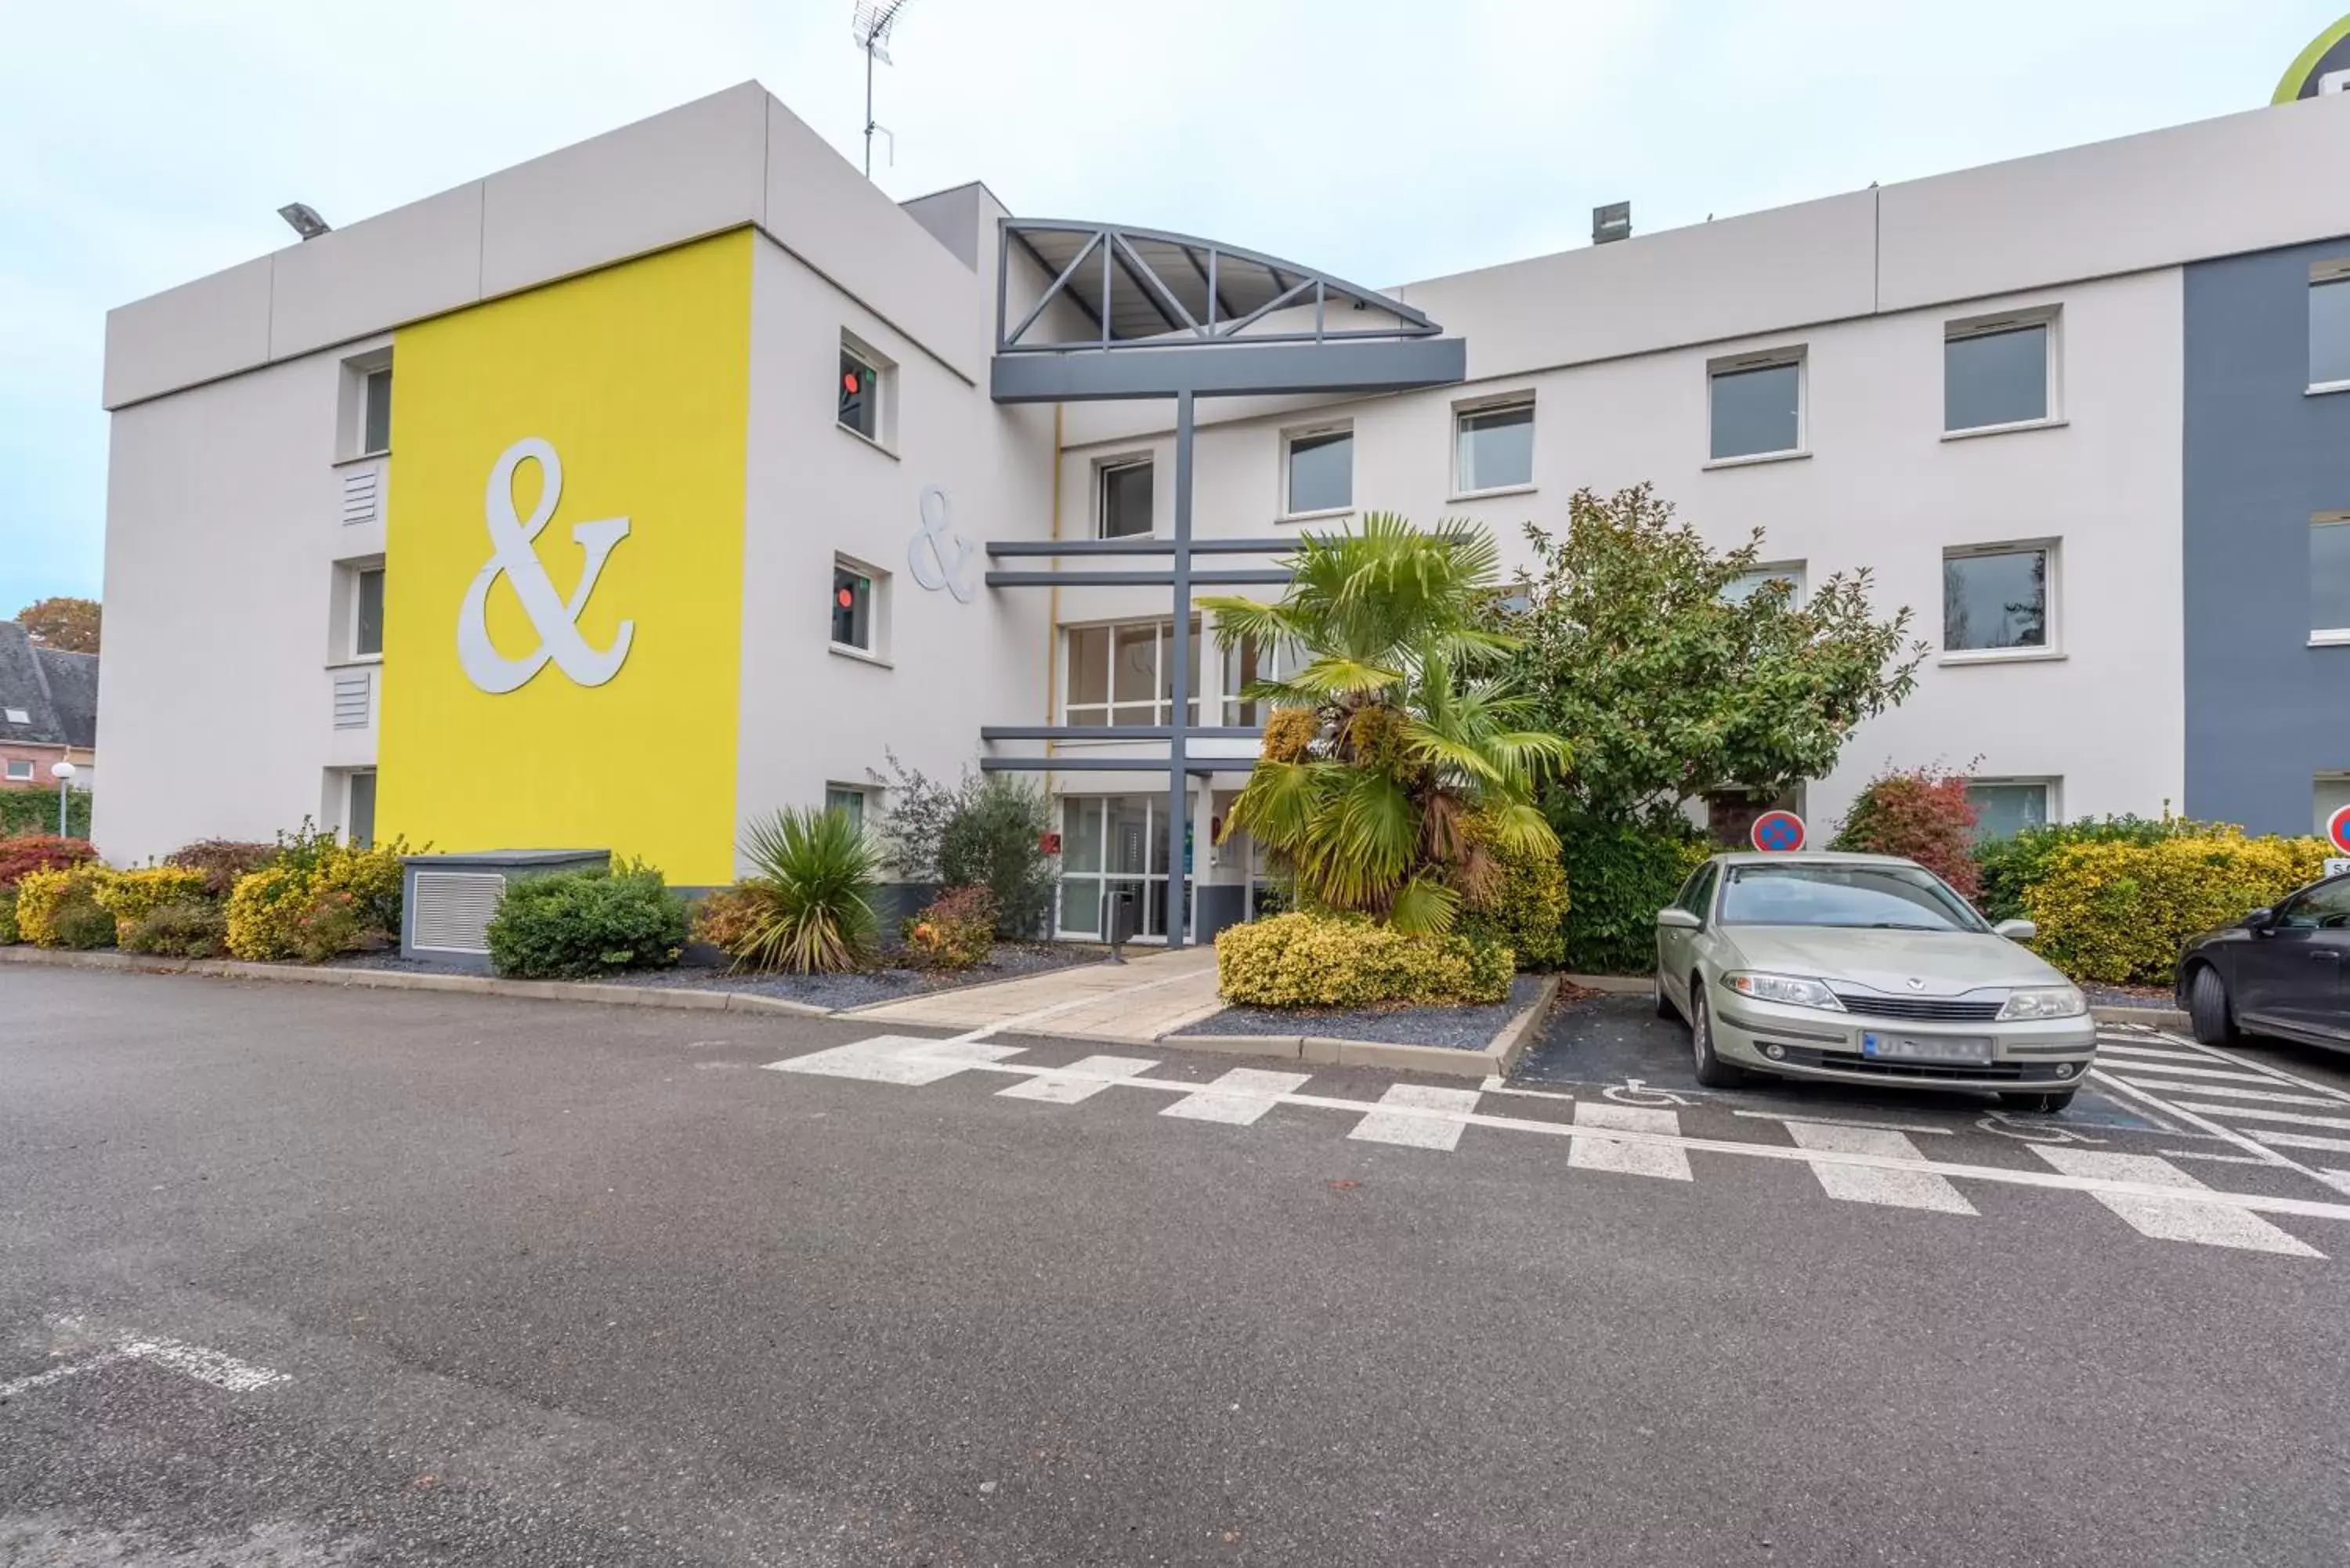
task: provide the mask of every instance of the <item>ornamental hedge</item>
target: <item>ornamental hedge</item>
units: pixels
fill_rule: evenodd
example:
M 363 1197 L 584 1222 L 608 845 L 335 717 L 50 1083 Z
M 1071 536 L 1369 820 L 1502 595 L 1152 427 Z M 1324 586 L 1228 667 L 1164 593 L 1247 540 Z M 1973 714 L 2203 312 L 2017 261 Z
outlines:
M 2023 913 L 2039 926 L 2034 950 L 2074 980 L 2112 984 L 2169 984 L 2182 942 L 2199 932 L 2233 922 L 2321 876 L 2330 848 L 2319 838 L 2248 837 L 2233 827 L 2206 827 L 2194 834 L 2174 834 L 2146 844 L 2112 840 L 2069 843 L 2057 850 L 2039 880 L 2022 890 Z
M 1363 1006 L 1386 1002 L 1478 1003 L 1505 1000 L 1515 966 L 1512 949 L 1461 934 L 1435 937 L 1409 936 L 1363 916 L 1297 912 L 1228 928 L 1215 940 L 1221 992 L 1230 1003 L 1274 1007 Z

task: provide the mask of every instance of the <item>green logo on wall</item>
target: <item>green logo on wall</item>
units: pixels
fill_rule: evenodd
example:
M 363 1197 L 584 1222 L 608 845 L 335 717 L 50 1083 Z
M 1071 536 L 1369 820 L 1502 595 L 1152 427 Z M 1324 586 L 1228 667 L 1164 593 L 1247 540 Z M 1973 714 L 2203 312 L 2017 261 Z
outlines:
M 2350 90 L 2350 16 L 2345 16 L 2320 34 L 2295 59 L 2280 82 L 2271 102 L 2283 105 L 2303 99 Z

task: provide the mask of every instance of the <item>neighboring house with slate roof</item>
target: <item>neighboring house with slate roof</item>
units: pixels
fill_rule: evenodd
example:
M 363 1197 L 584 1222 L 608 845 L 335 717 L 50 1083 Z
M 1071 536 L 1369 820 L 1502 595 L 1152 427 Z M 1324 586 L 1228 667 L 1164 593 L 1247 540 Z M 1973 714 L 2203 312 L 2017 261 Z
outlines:
M 70 652 L 36 644 L 18 623 L 0 621 L 0 787 L 50 786 L 52 764 L 64 760 L 75 763 L 75 786 L 89 788 L 94 780 L 99 655 Z

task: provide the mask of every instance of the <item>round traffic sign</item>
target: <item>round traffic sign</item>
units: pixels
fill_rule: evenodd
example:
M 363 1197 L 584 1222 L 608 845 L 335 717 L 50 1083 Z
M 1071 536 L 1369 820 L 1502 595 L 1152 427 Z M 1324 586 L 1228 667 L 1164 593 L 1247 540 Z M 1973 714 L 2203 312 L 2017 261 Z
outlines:
M 1802 849 L 1805 839 L 1805 829 L 1802 819 L 1792 812 L 1775 809 L 1763 814 L 1755 820 L 1751 830 L 1751 841 L 1756 850 L 1767 852 L 1789 852 Z
M 2339 855 L 2350 857 L 2350 805 L 2337 809 L 2329 816 L 2326 826 L 2326 836 Z

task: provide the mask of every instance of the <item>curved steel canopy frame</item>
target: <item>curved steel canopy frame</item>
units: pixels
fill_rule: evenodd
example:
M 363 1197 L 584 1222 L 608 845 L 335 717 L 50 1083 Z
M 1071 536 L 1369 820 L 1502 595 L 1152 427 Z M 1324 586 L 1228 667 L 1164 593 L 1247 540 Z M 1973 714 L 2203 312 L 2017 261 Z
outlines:
M 1201 906 L 1186 852 L 1188 776 L 1229 769 L 1233 759 L 1191 759 L 1189 739 L 1255 732 L 1188 722 L 1191 593 L 1194 584 L 1286 582 L 1286 570 L 1237 569 L 1194 572 L 1193 553 L 1287 552 L 1293 538 L 1192 541 L 1194 406 L 1198 397 L 1291 394 L 1362 396 L 1462 382 L 1467 346 L 1412 306 L 1318 270 L 1196 236 L 1110 223 L 1008 218 L 1000 223 L 995 351 L 990 393 L 998 403 L 1173 398 L 1177 409 L 1171 538 L 990 542 L 991 556 L 1172 556 L 1170 570 L 1128 573 L 1057 569 L 990 571 L 991 587 L 1124 583 L 1171 588 L 1170 723 L 1165 726 L 989 726 L 982 740 L 1166 739 L 1167 759 L 1052 756 L 983 757 L 983 771 L 1163 772 L 1168 779 L 1169 948 L 1180 948 Z M 1016 324 L 1008 321 L 1010 262 L 1015 246 L 1053 280 Z M 1082 338 L 1032 341 L 1029 335 L 1057 301 L 1071 304 L 1096 329 Z

